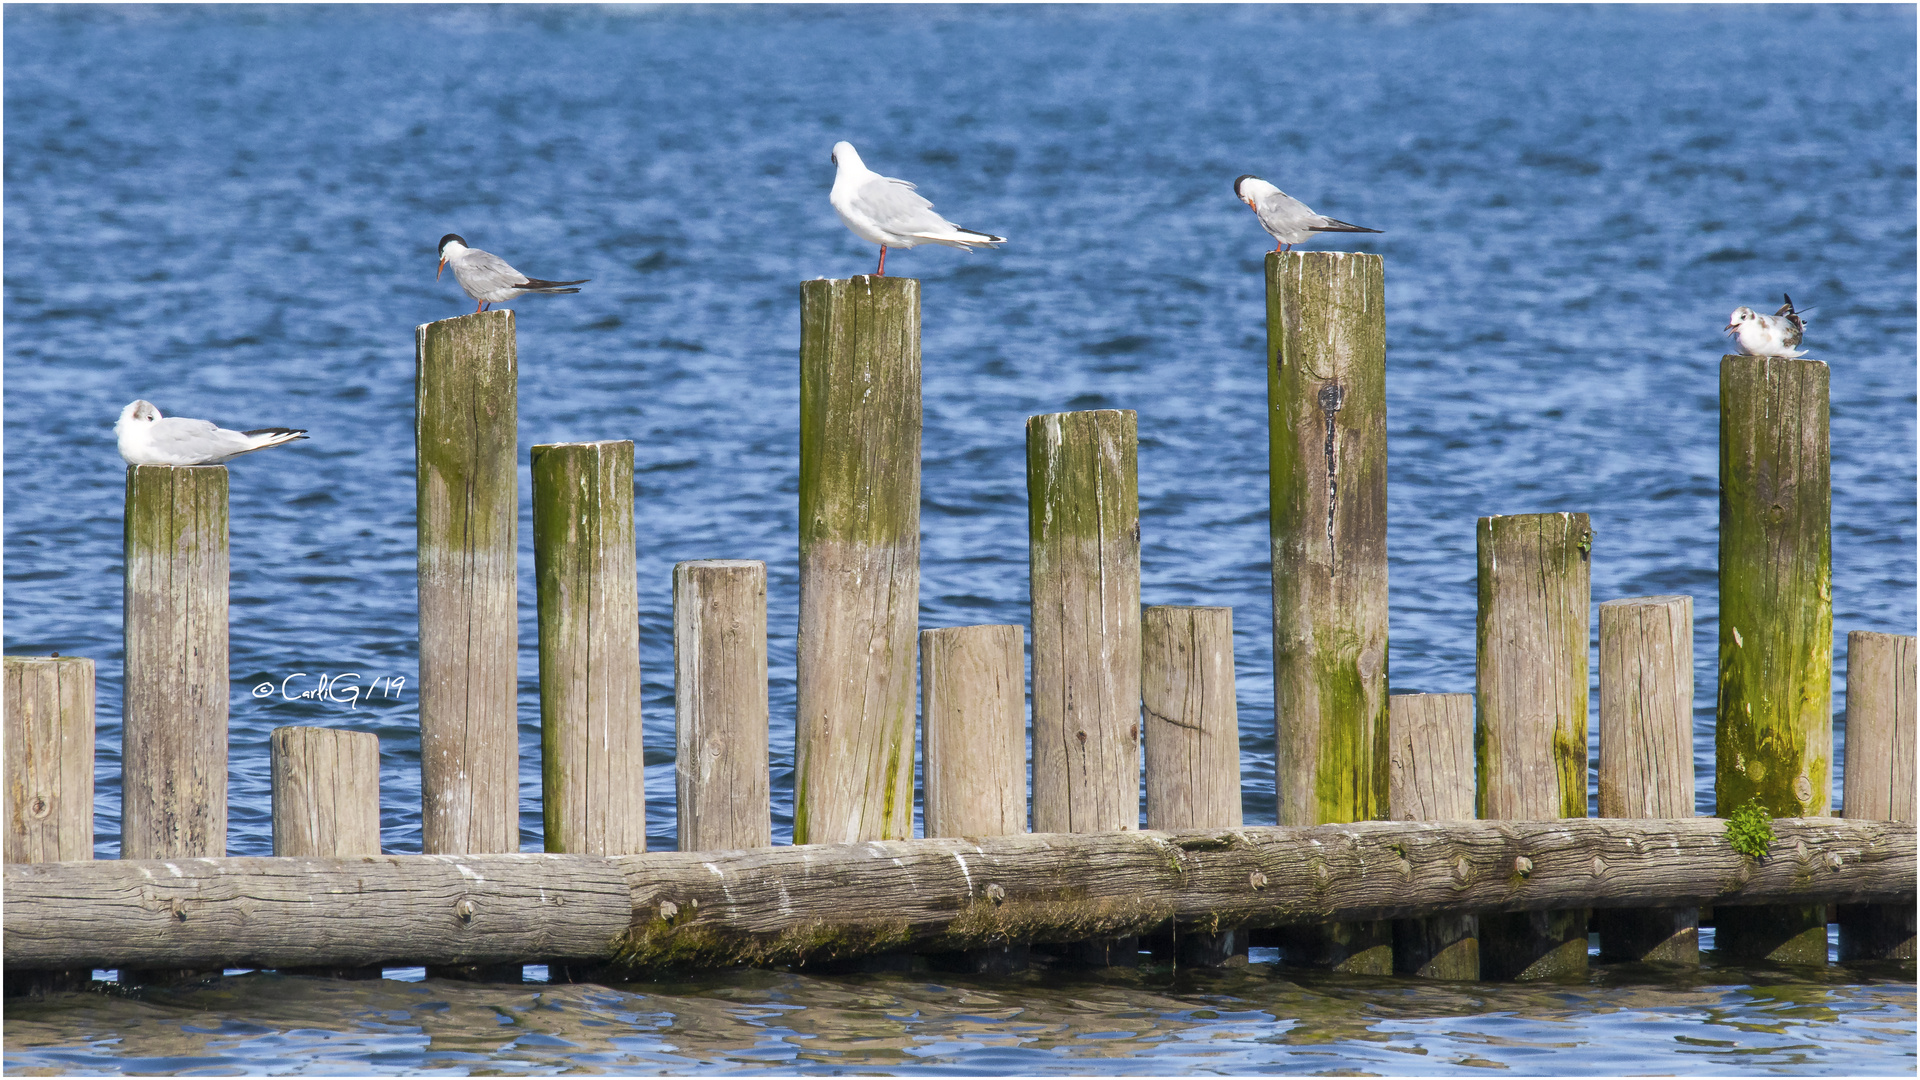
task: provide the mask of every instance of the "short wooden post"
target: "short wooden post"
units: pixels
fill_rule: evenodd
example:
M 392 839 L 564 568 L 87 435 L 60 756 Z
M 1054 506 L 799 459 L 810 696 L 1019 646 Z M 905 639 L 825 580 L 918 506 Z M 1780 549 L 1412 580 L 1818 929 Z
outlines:
M 1678 818 L 1694 816 L 1694 780 L 1692 747 L 1693 681 L 1693 604 L 1691 596 L 1668 595 L 1614 600 L 1599 604 L 1599 816 L 1613 818 Z M 1698 910 L 1694 908 L 1602 909 L 1596 913 L 1602 960 L 1698 965 Z
M 1026 698 L 1024 628 L 1017 625 L 984 625 L 922 630 L 920 646 L 925 804 L 924 835 L 928 837 L 978 837 L 1025 833 L 1027 826 Z M 929 956 L 936 970 L 1005 975 L 1026 968 L 1030 949 L 1024 942 Z
M 536 445 L 531 449 L 534 555 L 537 588 L 545 848 L 548 852 L 608 855 L 634 854 L 646 851 L 646 815 L 642 729 L 632 441 Z
M 1471 694 L 1408 694 L 1390 696 L 1390 747 L 1389 802 L 1391 819 L 1410 821 L 1471 820 L 1475 815 L 1474 698 Z M 1480 976 L 1478 918 L 1473 915 L 1445 915 L 1422 919 L 1405 919 L 1393 921 L 1393 973 L 1434 979 L 1477 980 Z
M 1266 255 L 1271 540 L 1274 622 L 1276 777 L 1280 824 L 1301 826 L 1382 818 L 1387 812 L 1388 737 L 1384 262 L 1379 255 L 1316 251 Z M 1380 922 L 1284 932 L 1288 961 L 1359 973 L 1387 974 L 1391 968 L 1390 924 Z
M 1147 828 L 1161 830 L 1236 828 L 1243 824 L 1239 742 L 1231 607 L 1149 606 L 1143 610 L 1141 683 L 1144 729 Z M 1218 966 L 1246 953 L 1248 943 L 1245 930 L 1183 933 L 1177 926 L 1166 944 L 1168 958 L 1178 966 Z
M 5 773 L 7 779 L 5 861 L 11 863 L 77 861 L 93 859 L 93 822 L 95 723 L 95 673 L 93 660 L 79 657 L 10 657 L 4 657 Z M 11 974 L 5 981 L 7 996 L 31 995 L 83 988 L 91 978 L 90 969 Z
M 1856 631 L 1848 633 L 1847 688 L 1843 816 L 1858 819 L 1915 821 L 1916 638 L 1912 636 Z M 1908 905 L 1841 905 L 1839 909 L 1839 956 L 1842 961 L 1915 958 L 1915 908 Z
M 800 441 L 800 604 L 797 649 L 795 844 L 910 838 L 914 803 L 914 652 L 918 613 L 921 402 L 919 282 L 909 278 L 859 276 L 849 280 L 809 280 L 801 286 Z
M 1093 832 L 1137 829 L 1140 821 L 1140 552 L 1137 475 L 1137 415 L 1128 409 L 1033 415 L 1027 421 L 1032 657 L 1033 828 L 1037 832 Z M 1085 943 L 1065 950 L 1070 962 L 1097 965 L 1138 963 L 1137 938 Z
M 1482 819 L 1533 820 L 1587 816 L 1591 528 L 1586 514 L 1552 513 L 1478 519 L 1477 705 L 1476 752 L 1479 776 L 1477 808 Z M 1577 975 L 1587 970 L 1587 911 L 1581 910 L 1485 915 L 1480 920 L 1482 975 L 1490 979 L 1530 979 Z
M 519 851 L 516 694 L 517 622 L 517 377 L 514 315 L 507 308 L 424 324 L 417 328 L 416 417 L 420 654 L 420 713 L 424 851 L 430 855 Z
M 679 849 L 686 852 L 771 847 L 766 563 L 748 560 L 705 560 L 676 563 L 673 578 L 674 645 Z
M 925 769 L 924 831 L 927 837 L 991 836 L 1026 832 L 1027 795 L 1024 629 L 1017 625 L 987 625 L 924 630 L 919 634 Z
M 130 466 L 127 473 L 125 536 L 122 858 L 141 859 L 226 855 L 228 755 L 228 479 L 225 467 Z
M 1755 800 L 1773 817 L 1825 816 L 1830 804 L 1832 635 L 1828 366 L 1816 360 L 1726 355 L 1721 367 L 1719 594 L 1719 676 L 1716 742 L 1716 813 L 1723 818 Z M 1827 956 L 1826 917 L 1819 905 L 1716 907 L 1715 951 L 1729 959 L 1825 964 Z
M 379 740 L 374 733 L 312 727 L 279 727 L 270 734 L 273 854 L 277 856 L 332 856 L 380 855 Z M 351 979 L 379 979 L 381 968 L 320 966 L 282 969 L 288 974 Z

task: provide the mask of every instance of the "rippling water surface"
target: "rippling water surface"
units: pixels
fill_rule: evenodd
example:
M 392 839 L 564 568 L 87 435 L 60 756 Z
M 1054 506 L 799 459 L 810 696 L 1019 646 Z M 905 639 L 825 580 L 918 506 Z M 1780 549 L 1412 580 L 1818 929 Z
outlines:
M 635 440 L 652 844 L 672 846 L 670 565 L 685 558 L 763 558 L 770 567 L 776 835 L 790 836 L 796 550 L 798 281 L 869 271 L 874 253 L 840 227 L 826 202 L 831 143 L 850 138 L 876 170 L 916 180 L 950 218 L 1013 238 L 1000 253 L 895 252 L 890 269 L 923 280 L 925 394 L 922 625 L 1027 621 L 1023 418 L 1095 406 L 1139 409 L 1145 602 L 1234 606 L 1248 822 L 1273 821 L 1261 259 L 1266 237 L 1229 190 L 1236 174 L 1262 174 L 1323 212 L 1387 231 L 1358 239 L 1387 263 L 1392 684 L 1399 690 L 1472 688 L 1475 516 L 1565 509 L 1593 515 L 1593 599 L 1678 591 L 1696 596 L 1699 808 L 1711 812 L 1718 329 L 1734 305 L 1813 304 L 1808 345 L 1832 366 L 1836 658 L 1850 629 L 1915 632 L 1914 14 L 1911 8 L 191 8 L 11 7 L 5 13 L 5 648 L 99 660 L 98 855 L 118 853 L 121 466 L 109 425 L 134 396 L 231 426 L 300 425 L 313 439 L 232 465 L 232 852 L 270 852 L 267 733 L 285 723 L 350 726 L 380 733 L 386 848 L 419 850 L 411 327 L 471 309 L 454 284 L 432 279 L 437 237 L 452 230 L 537 276 L 593 278 L 582 294 L 519 302 L 521 442 Z M 80 997 L 8 1011 L 9 1068 L 248 1069 L 820 1066 L 1042 1070 L 1101 1053 L 1099 1068 L 1432 1071 L 1495 1063 L 1538 1071 L 1912 1070 L 1912 985 L 1823 985 L 1804 972 L 1753 985 L 1609 975 L 1560 991 L 1301 981 L 1259 966 L 1173 988 L 1146 976 L 957 988 L 880 975 L 847 981 L 762 973 L 642 990 L 324 983 L 254 974 L 182 995 Z M 523 843 L 540 847 L 531 547 L 521 569 Z M 406 686 L 356 706 L 253 697 L 257 683 L 348 672 Z

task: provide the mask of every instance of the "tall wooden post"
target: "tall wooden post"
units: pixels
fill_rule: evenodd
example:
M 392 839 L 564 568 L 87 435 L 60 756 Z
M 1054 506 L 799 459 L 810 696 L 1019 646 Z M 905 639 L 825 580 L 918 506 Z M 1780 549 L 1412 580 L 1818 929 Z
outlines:
M 1143 612 L 1141 682 L 1144 729 L 1147 827 L 1158 830 L 1238 828 L 1243 822 L 1231 607 L 1150 606 Z M 1235 929 L 1182 933 L 1177 926 L 1163 948 L 1177 966 L 1217 966 L 1247 952 L 1247 932 Z
M 420 653 L 420 713 L 424 851 L 432 855 L 519 851 L 516 695 L 517 422 L 515 325 L 512 310 L 498 309 L 422 325 L 417 328 L 416 415 Z
M 4 657 L 4 686 L 6 806 L 5 862 L 14 863 L 92 860 L 95 726 L 95 662 L 82 657 Z M 5 979 L 8 997 L 83 988 L 91 978 L 91 970 L 13 973 Z
M 1609 601 L 1599 605 L 1599 740 L 1598 799 L 1600 816 L 1618 818 L 1678 818 L 1694 816 L 1694 781 L 1692 748 L 1693 678 L 1693 605 L 1691 596 L 1654 596 Z M 1694 908 L 1602 909 L 1597 914 L 1602 960 L 1698 965 L 1698 910 Z
M 919 282 L 911 278 L 860 277 L 802 282 L 800 421 L 800 604 L 796 667 L 798 707 L 794 839 L 796 844 L 908 838 L 912 834 L 914 791 L 914 647 L 918 613 L 921 402 Z
M 926 837 L 977 837 L 1025 833 L 1027 825 L 1026 711 L 1024 629 L 1016 625 L 985 625 L 922 630 L 920 643 L 925 802 L 924 833 Z M 929 956 L 936 970 L 1004 974 L 1026 968 L 1030 949 L 1024 942 Z
M 1475 741 L 1479 772 L 1478 812 L 1483 819 L 1532 820 L 1587 816 L 1591 528 L 1586 514 L 1552 513 L 1478 519 L 1477 729 Z M 1490 979 L 1529 979 L 1577 975 L 1587 969 L 1587 911 L 1582 910 L 1485 915 L 1480 918 L 1482 975 Z
M 1855 631 L 1848 634 L 1847 688 L 1843 814 L 1854 819 L 1915 821 L 1916 638 L 1912 636 Z M 1915 958 L 1915 907 L 1906 905 L 1842 905 L 1839 909 L 1839 954 L 1841 961 Z
M 1470 694 L 1409 694 L 1390 696 L 1390 755 L 1389 806 L 1393 820 L 1422 821 L 1472 820 L 1475 816 L 1474 697 Z M 1393 960 L 1395 973 L 1435 979 L 1476 980 L 1481 976 L 1477 915 L 1441 915 L 1428 918 L 1393 921 Z
M 1388 740 L 1384 262 L 1378 255 L 1314 251 L 1268 254 L 1266 261 L 1272 561 L 1276 714 L 1276 780 L 1280 825 L 1303 825 L 1376 819 L 1386 815 Z M 1289 962 L 1330 966 L 1341 971 L 1384 974 L 1391 969 L 1390 926 L 1381 921 L 1284 934 Z
M 646 814 L 642 730 L 632 441 L 535 445 L 531 451 L 534 553 L 537 588 L 545 841 L 548 852 L 621 855 L 646 851 Z
M 1726 355 L 1721 368 L 1719 594 L 1720 657 L 1716 739 L 1716 812 L 1721 818 L 1754 801 L 1775 817 L 1825 816 L 1830 802 L 1832 632 L 1828 366 L 1816 360 Z M 1716 908 L 1716 951 L 1726 957 L 1824 965 L 1827 955 L 1825 912 L 1820 905 Z
M 125 685 L 123 699 L 123 755 L 122 858 L 139 859 L 226 855 L 228 755 L 228 476 L 222 466 L 140 466 L 128 468 L 125 516 Z
M 380 854 L 379 741 L 374 733 L 312 727 L 279 727 L 270 736 L 273 855 L 280 856 L 346 857 Z M 379 979 L 382 973 L 379 966 L 355 967 L 320 966 L 282 969 L 288 974 L 353 979 Z
M 766 571 L 765 562 L 744 560 L 708 560 L 677 563 L 673 575 L 674 644 L 679 848 L 685 852 L 771 847 Z

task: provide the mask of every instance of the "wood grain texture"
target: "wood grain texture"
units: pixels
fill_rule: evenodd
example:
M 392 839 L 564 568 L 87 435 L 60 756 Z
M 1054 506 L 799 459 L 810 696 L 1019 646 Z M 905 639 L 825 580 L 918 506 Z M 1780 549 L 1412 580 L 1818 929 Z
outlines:
M 1130 410 L 1101 410 L 1031 416 L 1026 425 L 1032 625 L 1033 826 L 1041 832 L 1087 832 L 1138 828 L 1140 815 L 1140 549 L 1137 474 L 1137 415 Z
M 1477 705 L 1476 750 L 1479 776 L 1477 808 L 1482 818 L 1512 820 L 1584 817 L 1587 813 L 1591 528 L 1586 514 L 1557 513 L 1481 518 L 1478 525 Z M 1490 979 L 1566 978 L 1587 970 L 1587 916 L 1584 910 L 1484 918 L 1480 926 L 1482 975 Z
M 540 679 L 544 836 L 548 852 L 628 854 L 646 851 L 646 814 L 632 441 L 535 445 L 530 451 Z
M 914 652 L 918 613 L 921 407 L 919 282 L 912 278 L 859 277 L 801 283 L 800 432 L 800 604 L 796 667 L 798 700 L 794 837 L 797 843 L 909 837 L 914 823 Z
M 1232 608 L 1151 606 L 1144 609 L 1142 623 L 1143 658 L 1141 670 L 1145 743 L 1147 828 L 1166 831 L 1241 826 L 1242 820 L 1240 750 L 1234 678 Z
M 1847 690 L 1843 811 L 1848 818 L 1905 821 L 1915 820 L 1916 639 L 1912 636 L 1858 631 L 1848 633 Z M 1909 905 L 1842 905 L 1838 912 L 1840 961 L 1915 958 L 1915 906 Z
M 1818 816 L 1829 812 L 1831 783 L 1832 629 L 1828 366 L 1815 360 L 1725 355 L 1721 369 L 1719 577 L 1719 675 L 1716 735 L 1716 812 L 1723 817 L 1754 801 L 1774 816 Z M 1715 950 L 1730 958 L 1825 964 L 1827 952 L 1825 914 L 1808 908 L 1797 912 L 1747 912 L 1716 920 Z
M 1385 816 L 1388 796 L 1386 478 L 1384 261 L 1379 255 L 1315 251 L 1266 255 L 1270 466 L 1278 821 L 1289 826 L 1363 820 Z
M 517 716 L 517 360 L 513 311 L 498 309 L 422 325 L 416 329 L 416 425 L 421 757 L 424 849 L 437 853 L 509 852 L 519 850 Z
M 1598 808 L 1601 817 L 1671 818 L 1691 815 L 1695 802 L 1692 748 L 1693 672 L 1693 604 L 1690 596 L 1654 596 L 1609 601 L 1599 605 L 1599 725 Z M 1698 965 L 1698 911 L 1692 908 L 1598 911 L 1601 960 Z
M 92 659 L 77 657 L 4 657 L 5 768 L 7 777 L 5 863 L 89 860 L 93 858 L 94 753 L 95 749 L 95 668 Z
M 618 856 L 524 854 L 290 859 L 248 857 L 7 865 L 4 961 L 9 970 L 142 963 L 277 967 L 319 963 L 481 963 L 621 955 L 642 967 L 825 959 L 899 948 L 946 951 L 1017 939 L 1072 941 L 1134 933 L 1168 921 L 1233 927 L 1414 917 L 1446 912 L 1713 903 L 1718 909 L 1790 898 L 1811 903 L 1911 901 L 1916 891 L 1914 825 L 1832 819 L 1776 820 L 1768 858 L 1756 860 L 1732 851 L 1717 819 L 1422 823 L 1384 822 L 1167 833 L 1042 834 Z
M 1473 748 L 1474 699 L 1472 694 L 1395 694 L 1389 698 L 1390 757 L 1389 810 L 1392 820 L 1409 821 L 1471 820 L 1474 816 L 1476 776 Z M 1393 972 L 1434 979 L 1477 980 L 1480 975 L 1478 916 L 1459 913 L 1393 921 Z
M 224 466 L 141 466 L 128 467 L 125 512 L 125 675 L 123 699 L 122 853 L 127 859 L 224 855 L 226 846 L 228 766 L 228 475 Z
M 275 856 L 358 856 L 380 854 L 379 739 L 374 733 L 312 727 L 279 727 L 270 736 L 273 848 Z
M 673 575 L 675 688 L 679 848 L 692 851 L 764 847 L 772 845 L 769 760 L 770 721 L 767 664 L 767 579 L 765 562 L 750 560 L 704 560 L 677 563 Z
M 986 625 L 923 630 L 920 635 L 920 650 L 925 782 L 924 832 L 928 838 L 1022 834 L 1027 828 L 1026 710 L 1024 628 L 1017 625 Z

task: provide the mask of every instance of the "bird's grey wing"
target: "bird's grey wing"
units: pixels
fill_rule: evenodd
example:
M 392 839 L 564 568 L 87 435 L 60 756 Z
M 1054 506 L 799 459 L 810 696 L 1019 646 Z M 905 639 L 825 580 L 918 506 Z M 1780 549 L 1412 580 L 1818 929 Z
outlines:
M 188 418 L 166 417 L 152 424 L 151 445 L 157 452 L 182 459 L 204 459 L 231 455 L 245 448 L 249 441 L 243 433 L 219 428 L 209 421 Z
M 1276 230 L 1296 229 L 1302 226 L 1306 220 L 1316 215 L 1304 204 L 1283 192 L 1276 190 L 1260 201 L 1257 213 L 1263 224 L 1268 226 L 1270 232 Z
M 527 278 L 496 255 L 484 251 L 470 250 L 464 261 L 465 266 L 476 282 L 488 285 L 514 286 L 526 282 Z
M 929 230 L 945 230 L 949 223 L 933 212 L 931 202 L 919 194 L 913 184 L 890 177 L 877 177 L 858 187 L 850 201 L 852 207 L 889 232 L 907 234 Z

